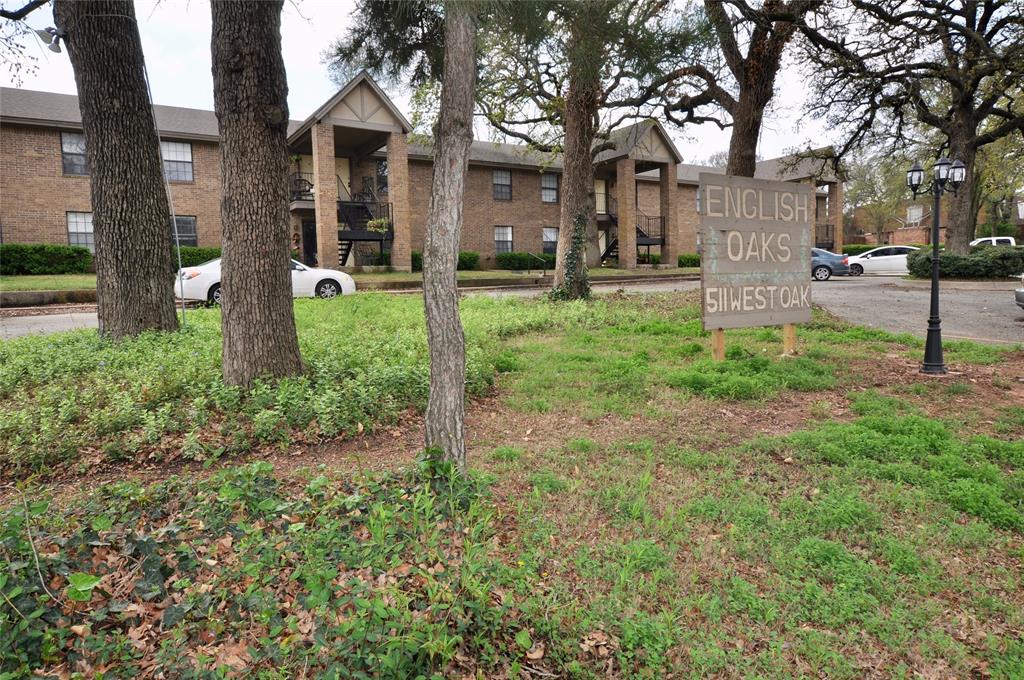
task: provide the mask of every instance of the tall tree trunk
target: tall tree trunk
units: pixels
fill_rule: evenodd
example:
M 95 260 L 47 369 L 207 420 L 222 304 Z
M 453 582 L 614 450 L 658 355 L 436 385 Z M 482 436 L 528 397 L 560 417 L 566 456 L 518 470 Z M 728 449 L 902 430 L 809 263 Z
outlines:
M 472 139 L 472 122 L 476 75 L 475 22 L 467 3 L 456 0 L 445 3 L 445 44 L 443 82 L 439 118 L 435 132 L 435 157 L 423 260 L 424 297 L 430 361 L 430 385 L 425 421 L 425 442 L 428 449 L 440 449 L 444 459 L 454 462 L 460 472 L 466 469 L 466 456 L 464 435 L 465 363 L 465 341 L 460 318 L 456 274 L 464 200 L 465 182 Z
M 553 286 L 562 290 L 563 297 L 570 299 L 586 297 L 589 293 L 585 271 L 587 266 L 596 265 L 599 257 L 597 241 L 594 196 L 594 171 L 591 151 L 595 135 L 601 85 L 593 55 L 588 53 L 586 37 L 586 20 L 580 20 L 573 26 L 569 51 L 568 85 L 565 97 L 563 167 L 560 225 L 556 256 L 556 265 Z M 582 215 L 587 225 L 586 253 L 573 255 L 572 250 L 574 227 Z M 585 8 L 581 13 L 586 16 Z
M 133 4 L 127 0 L 55 0 L 54 17 L 57 25 L 66 35 L 65 40 L 75 77 L 89 166 L 97 288 L 99 333 L 115 340 L 137 335 L 147 330 L 175 330 L 178 326 L 174 300 L 170 216 L 158 139 L 145 77 L 144 60 Z
M 221 210 L 223 230 L 222 284 L 223 374 L 225 383 L 249 388 L 257 378 L 276 378 L 299 374 L 302 368 L 293 311 L 289 240 L 289 218 L 286 181 L 288 162 L 286 136 L 288 117 L 286 74 L 281 52 L 280 21 L 283 0 L 213 0 L 212 5 L 212 53 L 215 109 L 219 125 L 223 191 Z
M 970 249 L 969 244 L 974 236 L 977 217 L 977 205 L 975 195 L 975 170 L 976 150 L 972 142 L 976 132 L 973 122 L 973 117 L 962 111 L 954 115 L 953 128 L 949 140 L 950 159 L 960 160 L 966 166 L 965 179 L 955 195 L 949 197 L 950 207 L 946 230 L 945 246 L 948 251 L 962 255 L 968 254 Z
M 763 96 L 763 92 L 754 93 L 748 88 L 742 90 L 732 113 L 732 124 L 726 174 L 735 176 L 754 177 L 757 159 L 757 146 L 762 125 L 764 108 L 770 99 L 772 88 L 769 82 L 767 100 Z

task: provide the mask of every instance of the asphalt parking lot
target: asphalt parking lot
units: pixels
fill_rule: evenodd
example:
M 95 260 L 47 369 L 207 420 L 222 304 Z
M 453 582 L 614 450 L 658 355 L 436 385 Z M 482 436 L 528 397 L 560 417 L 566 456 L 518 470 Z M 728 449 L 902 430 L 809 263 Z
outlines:
M 927 325 L 929 292 L 926 282 L 907 282 L 898 277 L 865 276 L 856 278 L 836 277 L 829 281 L 812 283 L 812 301 L 838 316 L 856 324 L 924 337 Z M 1024 343 L 1024 312 L 1013 301 L 1012 282 L 994 287 L 964 288 L 969 284 L 948 284 L 941 292 L 941 317 L 944 339 L 967 339 L 989 343 Z M 95 312 L 73 309 L 68 311 L 52 310 L 46 315 L 11 316 L 0 319 L 0 337 L 6 339 L 28 334 L 47 333 L 82 328 L 94 328 L 97 324 Z M 595 292 L 599 294 L 622 290 L 635 293 L 695 290 L 700 282 L 679 280 L 630 283 L 611 282 L 595 284 Z M 472 294 L 532 296 L 541 294 L 543 289 L 475 290 Z

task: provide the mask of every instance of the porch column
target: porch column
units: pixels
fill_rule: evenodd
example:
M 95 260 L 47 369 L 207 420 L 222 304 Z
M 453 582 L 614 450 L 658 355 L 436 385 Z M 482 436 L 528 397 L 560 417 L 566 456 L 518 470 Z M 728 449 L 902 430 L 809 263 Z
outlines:
M 388 194 L 391 204 L 394 235 L 391 253 L 391 267 L 397 271 L 411 271 L 411 219 L 409 203 L 409 178 L 407 136 L 403 131 L 389 132 L 387 144 L 388 178 Z
M 318 265 L 324 268 L 337 268 L 339 264 L 338 237 L 338 193 L 335 167 L 334 124 L 318 122 L 311 128 L 314 174 L 314 193 Z
M 842 180 L 837 180 L 829 185 L 828 190 L 828 206 L 830 222 L 834 224 L 835 233 L 834 252 L 838 253 L 842 253 L 844 244 L 843 221 L 843 202 L 844 198 Z
M 678 189 L 676 163 L 670 162 L 661 165 L 659 170 L 660 212 L 664 222 L 664 243 L 661 249 L 661 261 L 663 265 L 673 267 L 677 265 L 682 236 L 679 228 L 677 195 Z
M 626 158 L 616 161 L 616 187 L 618 246 L 619 268 L 636 269 L 636 199 L 635 160 Z

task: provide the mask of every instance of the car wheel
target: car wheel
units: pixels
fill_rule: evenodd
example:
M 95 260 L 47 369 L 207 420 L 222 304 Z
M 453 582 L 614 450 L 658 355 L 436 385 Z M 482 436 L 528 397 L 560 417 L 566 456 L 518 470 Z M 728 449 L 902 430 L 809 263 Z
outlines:
M 832 272 L 830 268 L 824 265 L 819 265 L 813 269 L 812 274 L 813 278 L 818 281 L 825 281 L 830 279 Z
M 315 289 L 315 295 L 322 299 L 332 299 L 341 294 L 340 286 L 336 281 L 330 280 L 325 280 L 318 283 Z
M 859 264 L 853 264 L 850 268 L 851 272 L 851 276 L 861 276 L 864 272 L 863 267 Z
M 207 303 L 212 306 L 219 306 L 222 302 L 221 284 L 215 284 L 209 289 Z

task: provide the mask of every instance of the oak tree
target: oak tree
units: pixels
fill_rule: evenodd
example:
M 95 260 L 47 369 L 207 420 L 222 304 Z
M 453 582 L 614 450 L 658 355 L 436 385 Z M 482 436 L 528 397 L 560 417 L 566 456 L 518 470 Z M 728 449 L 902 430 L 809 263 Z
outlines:
M 1019 84 L 1024 80 L 1024 13 L 1018 0 L 846 0 L 831 13 L 819 15 L 804 31 L 808 47 L 805 55 L 816 92 L 810 111 L 825 118 L 833 128 L 846 134 L 840 153 L 882 138 L 894 148 L 905 146 L 918 125 L 938 132 L 941 141 L 933 153 L 961 160 L 967 167 L 966 180 L 952 199 L 946 246 L 953 252 L 966 253 L 975 230 L 977 215 L 976 158 L 984 147 L 1010 135 L 1024 135 L 1024 102 Z
M 283 0 L 214 0 L 212 4 L 212 59 L 215 111 L 219 127 L 223 192 L 221 210 L 223 235 L 222 282 L 223 375 L 225 383 L 249 388 L 258 378 L 277 378 L 299 374 L 303 370 L 293 311 L 289 233 L 287 128 L 289 123 L 286 74 L 281 51 L 280 20 Z
M 146 79 L 143 53 L 133 3 L 128 0 L 55 0 L 54 17 L 71 60 L 77 88 L 89 170 L 94 235 L 99 333 L 115 340 L 133 336 L 148 330 L 175 330 L 178 326 L 174 299 L 170 215 L 157 132 Z
M 424 88 L 440 81 L 440 102 L 433 130 L 433 174 L 423 256 L 424 299 L 430 361 L 430 385 L 425 420 L 425 443 L 428 451 L 439 451 L 444 459 L 453 462 L 461 472 L 466 468 L 464 417 L 466 362 L 464 335 L 460 319 L 456 273 L 464 204 L 465 182 L 473 133 L 473 119 L 477 66 L 477 26 L 479 12 L 488 6 L 484 3 L 450 0 L 445 2 L 362 0 L 356 8 L 360 19 L 352 30 L 334 45 L 332 67 L 343 74 L 361 66 L 391 81 L 402 79 Z

